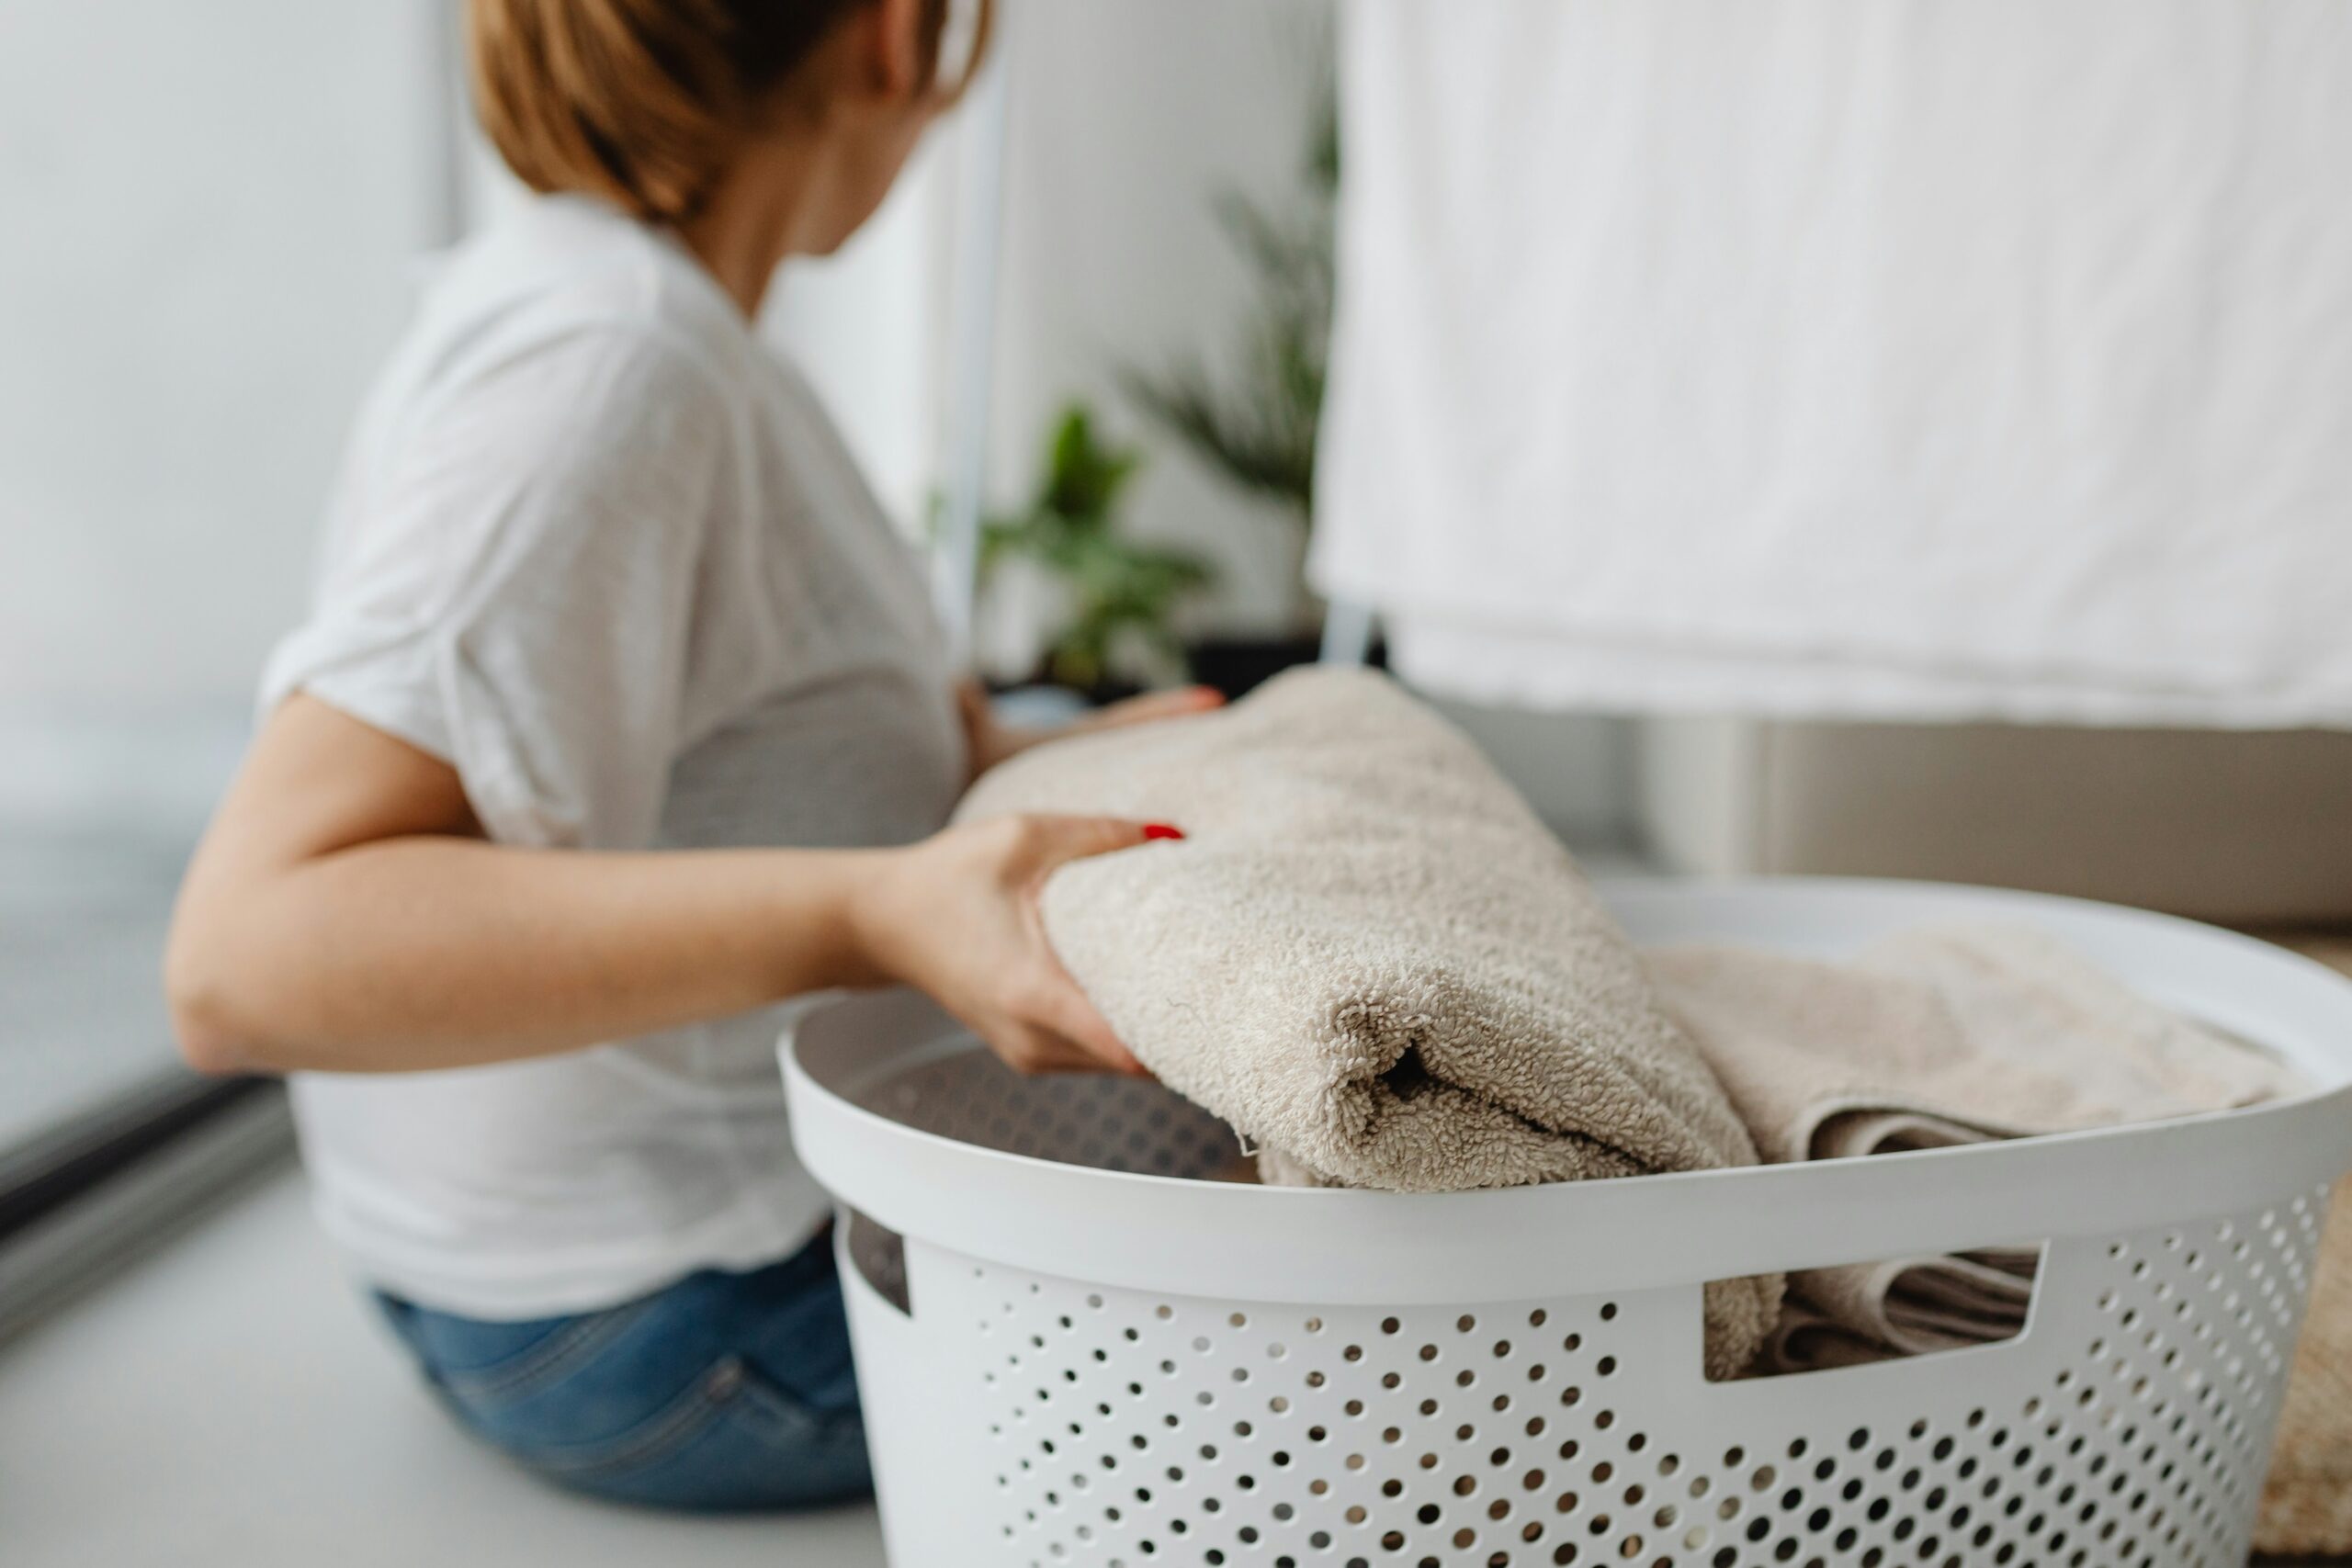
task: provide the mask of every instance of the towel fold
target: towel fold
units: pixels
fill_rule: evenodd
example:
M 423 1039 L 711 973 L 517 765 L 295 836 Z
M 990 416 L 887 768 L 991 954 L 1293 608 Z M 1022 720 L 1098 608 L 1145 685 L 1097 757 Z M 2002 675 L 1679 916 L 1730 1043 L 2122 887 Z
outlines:
M 1939 1257 L 1919 1257 L 1842 1269 L 1802 1271 L 1790 1276 L 1782 1312 L 1749 1373 L 1759 1376 L 1814 1371 L 1990 1343 L 2013 1337 L 2025 1327 L 2039 1259 L 2037 1249 L 2004 1248 Z
M 1661 1004 L 1695 1039 L 1769 1162 L 1853 1157 L 2182 1116 L 2256 1103 L 2292 1089 L 2293 1076 L 2271 1057 L 2142 998 L 2054 940 L 2027 928 L 1972 923 L 1924 927 L 1893 935 L 1837 964 L 1752 949 L 1696 945 L 1655 950 L 1645 955 Z M 1798 1273 L 1789 1279 L 1791 1306 L 1769 1342 L 1758 1370 L 1790 1372 L 2011 1338 L 2026 1321 L 2037 1252 L 2006 1249 L 1946 1257 L 1912 1258 Z
M 1947 1256 L 1919 1256 L 1856 1266 L 1801 1271 L 1789 1276 L 1790 1314 L 1804 1311 L 1873 1348 L 1873 1359 L 1958 1348 L 2012 1337 L 2025 1325 L 2040 1255 L 2036 1248 L 1996 1248 Z
M 1292 672 L 1219 714 L 1073 739 L 1019 757 L 985 775 L 957 813 L 964 819 L 1022 812 L 1103 813 L 1178 822 L 1187 841 L 1067 864 L 1043 891 L 1044 924 L 1057 954 L 1131 1049 L 1163 1081 L 1284 1158 L 1268 1178 L 1423 1192 L 1754 1164 L 1757 1149 L 1690 1040 L 1657 1010 L 1638 957 L 1564 849 L 1466 738 L 1377 673 L 1329 668 Z M 1779 1280 L 1721 1281 L 1707 1292 L 1708 1364 L 1720 1375 L 1748 1361 L 1777 1314 Z

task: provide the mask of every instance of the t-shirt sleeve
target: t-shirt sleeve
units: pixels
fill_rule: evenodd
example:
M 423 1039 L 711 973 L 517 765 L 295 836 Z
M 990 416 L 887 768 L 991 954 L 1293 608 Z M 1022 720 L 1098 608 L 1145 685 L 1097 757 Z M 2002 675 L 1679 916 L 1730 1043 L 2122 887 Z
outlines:
M 584 328 L 508 355 L 495 366 L 420 399 L 345 496 L 345 536 L 308 620 L 276 649 L 262 683 L 265 711 L 299 690 L 450 764 L 485 832 L 495 841 L 546 847 L 639 849 L 653 841 L 680 730 L 691 620 L 705 537 L 730 439 L 728 404 L 717 378 L 684 347 L 639 327 Z

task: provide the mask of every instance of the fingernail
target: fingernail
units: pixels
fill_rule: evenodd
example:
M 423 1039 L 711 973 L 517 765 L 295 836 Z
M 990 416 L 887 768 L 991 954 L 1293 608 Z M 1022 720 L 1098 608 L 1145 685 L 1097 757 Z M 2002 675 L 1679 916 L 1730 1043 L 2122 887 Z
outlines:
M 1186 836 L 1181 829 L 1170 824 L 1155 822 L 1144 826 L 1144 836 L 1147 840 L 1182 840 Z

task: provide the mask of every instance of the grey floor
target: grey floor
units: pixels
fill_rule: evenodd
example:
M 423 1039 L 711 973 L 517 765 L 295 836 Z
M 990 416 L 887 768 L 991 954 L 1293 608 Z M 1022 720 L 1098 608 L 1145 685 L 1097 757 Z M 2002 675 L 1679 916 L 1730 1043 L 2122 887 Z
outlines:
M 0 1350 L 0 1561 L 12 1568 L 431 1568 L 557 1562 L 571 1568 L 884 1568 L 871 1510 L 853 1509 L 798 1518 L 684 1521 L 581 1502 L 539 1487 L 459 1436 L 427 1401 L 362 1311 L 310 1220 L 299 1177 L 289 1168 L 68 1312 Z
M 171 901 L 191 840 L 167 831 L 14 829 L 0 825 L 0 1151 L 116 1094 L 127 1085 L 171 1068 L 175 1059 L 157 977 Z

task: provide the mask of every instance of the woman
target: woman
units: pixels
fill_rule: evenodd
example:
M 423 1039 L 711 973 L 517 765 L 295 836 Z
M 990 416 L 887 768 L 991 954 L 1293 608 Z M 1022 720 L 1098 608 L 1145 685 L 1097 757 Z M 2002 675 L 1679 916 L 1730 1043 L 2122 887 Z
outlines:
M 458 1420 L 543 1476 L 611 1498 L 695 1509 L 806 1505 L 862 1491 L 866 1461 L 821 1195 L 792 1158 L 774 1055 L 774 1002 L 827 987 L 902 982 L 924 988 L 1018 1067 L 1139 1070 L 1050 954 L 1033 902 L 1043 877 L 1071 857 L 1132 849 L 1174 829 L 1123 821 L 1041 818 L 938 831 L 969 777 L 1032 739 L 999 728 L 946 671 L 917 574 L 805 383 L 762 351 L 749 325 L 783 256 L 832 251 L 874 211 L 927 124 L 957 93 L 935 81 L 944 0 L 472 0 L 475 90 L 490 136 L 537 199 L 449 262 L 363 413 L 335 507 L 317 603 L 268 666 L 263 730 L 187 876 L 166 977 L 185 1054 L 202 1069 L 288 1071 L 321 1216 Z M 1209 705 L 1189 692 L 1108 715 L 1119 723 Z

